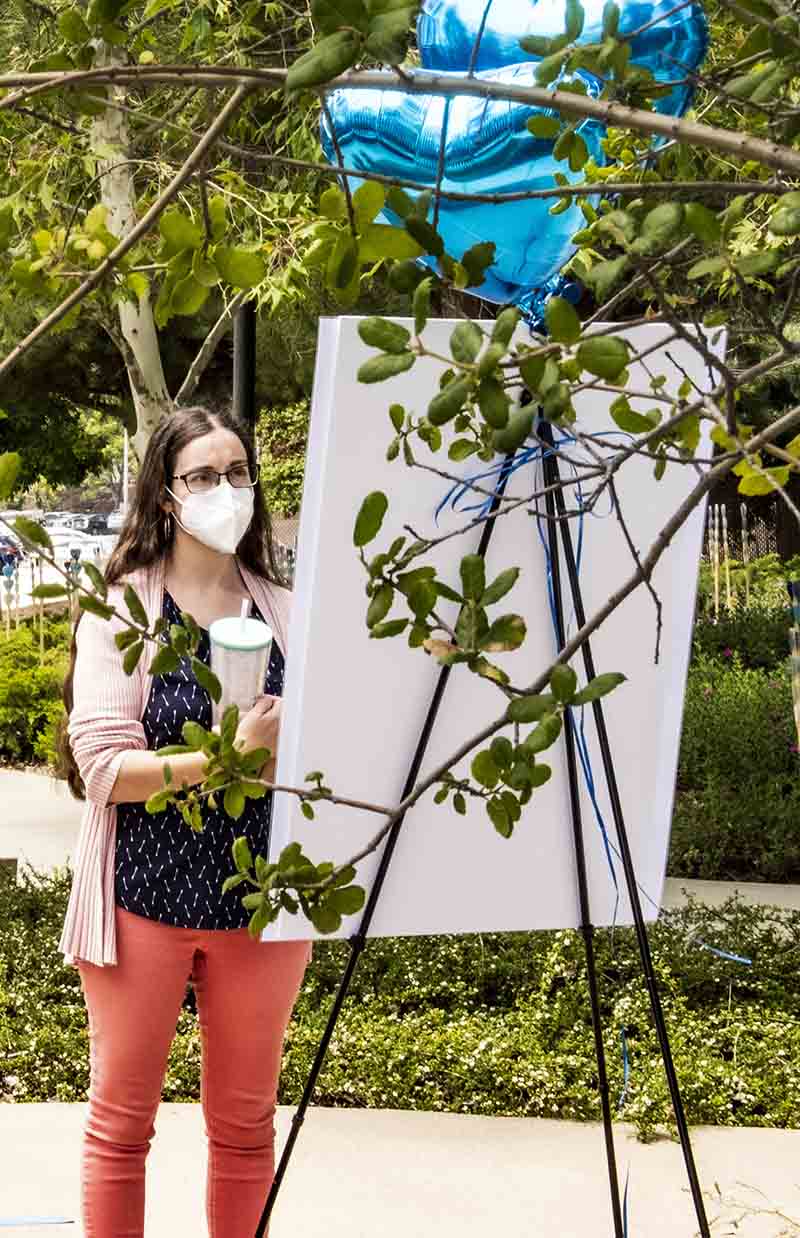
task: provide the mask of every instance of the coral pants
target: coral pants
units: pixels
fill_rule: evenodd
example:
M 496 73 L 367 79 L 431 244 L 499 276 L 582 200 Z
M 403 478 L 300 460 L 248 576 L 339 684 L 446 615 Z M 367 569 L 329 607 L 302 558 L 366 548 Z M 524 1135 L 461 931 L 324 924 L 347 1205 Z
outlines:
M 144 1225 L 145 1167 L 169 1052 L 189 977 L 195 987 L 202 1047 L 202 1101 L 209 1147 L 206 1203 L 210 1238 L 253 1238 L 274 1170 L 274 1117 L 283 1038 L 310 954 L 309 942 L 264 943 L 250 938 L 247 929 L 203 931 L 166 925 L 117 909 L 117 966 L 79 965 L 89 1017 L 91 1057 L 91 1089 L 82 1165 L 83 1224 L 86 1238 L 142 1238 Z

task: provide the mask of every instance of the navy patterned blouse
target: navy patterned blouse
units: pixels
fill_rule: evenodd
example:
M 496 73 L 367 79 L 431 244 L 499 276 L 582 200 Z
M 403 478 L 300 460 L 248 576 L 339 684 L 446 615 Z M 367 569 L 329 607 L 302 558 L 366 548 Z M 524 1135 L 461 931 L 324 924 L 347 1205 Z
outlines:
M 142 803 L 118 804 L 115 867 L 115 895 L 117 905 L 129 912 L 178 927 L 205 929 L 234 929 L 246 926 L 251 915 L 241 906 L 241 888 L 220 894 L 224 879 L 235 871 L 230 850 L 235 837 L 246 835 L 253 853 L 266 856 L 272 807 L 271 793 L 259 800 L 247 799 L 244 814 L 235 822 L 220 808 L 214 811 L 204 807 L 204 832 L 192 832 L 173 805 L 158 815 L 147 814 Z M 154 677 L 142 723 L 150 751 L 182 740 L 182 725 L 190 719 L 208 728 L 212 719 L 211 698 L 194 677 L 187 657 L 177 671 Z M 283 693 L 284 659 L 274 639 L 264 688 L 267 694 L 279 696 Z M 165 589 L 162 613 L 169 623 L 180 623 L 180 609 Z M 208 665 L 211 656 L 208 633 L 203 631 L 197 656 Z M 254 605 L 250 614 L 255 618 L 263 618 Z

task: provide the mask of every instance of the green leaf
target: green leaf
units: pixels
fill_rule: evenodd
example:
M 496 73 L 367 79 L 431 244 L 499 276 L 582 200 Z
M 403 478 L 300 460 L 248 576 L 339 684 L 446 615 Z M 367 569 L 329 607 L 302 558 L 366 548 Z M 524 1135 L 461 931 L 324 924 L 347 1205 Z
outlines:
M 460 462 L 467 458 L 478 450 L 478 444 L 472 440 L 461 438 L 453 441 L 450 445 L 448 451 L 448 458 L 455 462 Z
M 695 237 L 706 244 L 711 245 L 719 244 L 721 237 L 721 226 L 715 213 L 701 203 L 691 202 L 685 205 L 685 217 L 687 225 Z
M 727 269 L 728 263 L 727 258 L 723 256 L 702 259 L 697 262 L 687 271 L 687 279 L 696 279 L 708 275 L 715 275 L 721 273 Z
M 554 341 L 571 345 L 577 343 L 580 338 L 582 329 L 581 322 L 576 311 L 570 302 L 560 296 L 552 296 L 547 302 L 545 308 L 545 320 L 549 335 Z
M 332 933 L 338 930 L 341 924 L 341 916 L 332 907 L 324 906 L 315 906 L 310 908 L 308 914 L 314 927 L 318 933 L 325 935 Z
M 61 34 L 67 43 L 74 44 L 82 44 L 88 41 L 90 37 L 90 31 L 80 11 L 76 8 L 66 10 L 60 15 L 58 21 L 58 27 Z
M 221 241 L 225 234 L 227 225 L 227 204 L 224 196 L 218 194 L 210 197 L 208 201 L 208 209 L 211 227 L 211 237 L 214 242 Z
M 194 250 L 202 245 L 204 238 L 204 230 L 192 220 L 190 216 L 175 206 L 164 211 L 159 220 L 159 230 L 164 242 L 162 253 L 163 258 L 171 257 L 186 249 Z
M 53 548 L 49 536 L 44 528 L 34 521 L 26 517 L 17 517 L 13 523 L 13 527 L 23 540 L 52 552 Z
M 363 908 L 366 896 L 363 888 L 354 885 L 350 885 L 334 891 L 330 897 L 329 903 L 340 915 L 350 915 L 355 914 Z
M 361 45 L 361 35 L 353 31 L 342 31 L 323 38 L 311 49 L 294 62 L 290 67 L 286 79 L 286 90 L 290 92 L 309 88 L 330 81 L 356 62 Z
M 575 707 L 583 705 L 597 700 L 611 692 L 622 683 L 626 681 L 626 675 L 619 673 L 604 673 L 596 677 L 584 688 L 573 697 L 571 704 Z
M 536 67 L 535 76 L 537 84 L 541 86 L 547 86 L 558 77 L 562 69 L 565 59 L 568 54 L 567 50 L 563 49 L 544 58 Z
M 529 723 L 538 721 L 553 710 L 554 698 L 550 693 L 516 697 L 509 704 L 506 715 L 510 721 L 520 723 Z
M 386 208 L 399 217 L 404 220 L 416 213 L 415 208 L 415 200 L 404 190 L 397 186 L 393 186 L 388 189 L 386 196 Z
M 452 357 L 459 363 L 470 363 L 474 362 L 480 351 L 483 341 L 483 335 L 479 327 L 474 323 L 468 320 L 464 320 L 456 325 L 450 336 L 450 348 Z
M 208 298 L 210 291 L 209 286 L 201 283 L 190 274 L 178 282 L 172 292 L 170 300 L 170 307 L 173 314 L 183 316 L 193 316 L 200 310 Z
M 405 423 L 406 413 L 404 407 L 399 404 L 392 404 L 389 410 L 390 417 L 393 427 L 397 433 L 401 432 Z
M 383 208 L 385 200 L 385 188 L 377 182 L 365 181 L 358 188 L 353 195 L 352 201 L 357 225 L 360 233 L 362 226 L 370 225 Z
M 515 452 L 527 439 L 532 431 L 535 412 L 533 406 L 528 406 L 514 409 L 510 414 L 507 426 L 503 429 L 495 431 L 492 437 L 492 445 L 496 451 L 508 454 Z
M 146 629 L 148 624 L 148 618 L 144 607 L 136 591 L 132 585 L 128 584 L 125 588 L 124 593 L 124 601 L 129 613 L 135 622 Z
M 581 368 L 600 378 L 613 382 L 626 368 L 629 358 L 629 347 L 626 341 L 620 338 L 605 336 L 593 336 L 581 343 L 577 351 L 577 361 Z
M 209 694 L 214 702 L 218 704 L 221 699 L 221 686 L 220 682 L 207 665 L 198 658 L 193 657 L 191 661 L 192 670 L 201 687 L 205 689 Z
M 743 276 L 757 276 L 767 274 L 773 271 L 780 261 L 781 251 L 777 249 L 767 250 L 737 258 L 734 264 L 737 271 Z
M 493 377 L 484 377 L 477 388 L 477 403 L 484 419 L 493 429 L 502 429 L 508 424 L 509 416 L 510 399 L 501 382 Z
M 415 322 L 415 333 L 418 337 L 426 326 L 430 310 L 433 281 L 432 276 L 422 280 L 414 291 L 412 302 L 412 306 Z
M 441 257 L 444 252 L 444 243 L 442 238 L 432 225 L 416 216 L 409 216 L 405 222 L 406 229 L 411 236 L 422 248 L 424 252 L 436 257 Z
M 148 814 L 153 815 L 164 811 L 170 802 L 173 793 L 169 790 L 164 789 L 155 793 L 148 798 L 145 803 L 145 810 Z
M 221 891 L 223 895 L 235 888 L 247 880 L 247 874 L 243 873 L 239 873 L 231 875 L 224 880 Z
M 128 647 L 123 658 L 123 670 L 126 675 L 132 675 L 137 666 L 144 650 L 144 644 L 143 640 L 139 639 Z M 96 610 L 94 606 L 90 607 L 85 606 L 86 601 L 96 601 L 82 596 L 79 603 L 86 609 Z
M 641 227 L 641 235 L 653 247 L 663 247 L 678 233 L 683 223 L 684 215 L 684 208 L 682 203 L 676 202 L 668 202 L 660 204 L 649 211 L 645 217 Z
M 253 866 L 253 858 L 247 838 L 243 836 L 235 838 L 232 848 L 232 855 L 234 864 L 238 872 L 246 874 Z
M 312 805 L 306 801 L 302 801 L 300 807 L 303 815 L 307 820 L 315 820 L 315 813 Z
M 538 139 L 551 140 L 557 137 L 561 129 L 561 122 L 559 117 L 542 114 L 531 116 L 527 122 L 527 129 Z M 549 42 L 549 40 L 541 40 L 541 42 Z M 523 40 L 523 47 L 526 40 Z
M 559 737 L 562 727 L 562 721 L 560 716 L 556 714 L 551 714 L 545 716 L 525 740 L 523 746 L 527 753 L 537 753 L 551 746 Z
M 520 313 L 516 308 L 510 307 L 501 311 L 496 318 L 491 337 L 491 342 L 499 344 L 507 349 L 510 344 L 515 330 L 520 319 Z
M 471 554 L 463 557 L 460 566 L 460 573 L 464 598 L 467 600 L 480 601 L 485 589 L 485 562 L 482 556 L 477 554 Z
M 375 625 L 370 632 L 371 637 L 378 639 L 390 638 L 400 634 L 407 628 L 409 620 L 405 619 L 398 619 Z
M 238 784 L 232 784 L 225 789 L 223 803 L 226 814 L 234 820 L 238 820 L 243 814 L 246 804 L 246 798 L 242 789 Z
M 360 366 L 357 375 L 359 382 L 366 383 L 380 382 L 404 372 L 413 366 L 417 356 L 410 351 L 400 354 L 392 354 L 386 353 L 371 358 Z
M 362 228 L 359 240 L 359 256 L 363 264 L 376 262 L 384 259 L 391 260 L 404 260 L 416 258 L 422 253 L 422 249 L 405 230 L 385 224 L 371 223 Z
M 0 501 L 4 501 L 9 498 L 14 490 L 21 465 L 21 456 L 15 452 L 6 452 L 0 455 Z
M 792 236 L 800 234 L 800 207 L 779 206 L 770 218 L 768 226 L 771 233 L 780 236 Z
M 354 533 L 354 544 L 358 547 L 364 546 L 374 539 L 380 530 L 388 508 L 388 499 L 384 493 L 377 491 L 369 494 L 364 500 L 359 511 L 355 524 Z
M 766 468 L 761 472 L 754 471 L 741 478 L 738 487 L 738 491 L 745 496 L 757 496 L 771 493 L 779 486 L 786 486 L 791 470 L 787 467 Z
M 480 242 L 467 249 L 461 259 L 461 264 L 466 271 L 470 286 L 480 286 L 484 281 L 486 271 L 495 261 L 496 247 L 494 242 Z
M 582 276 L 583 280 L 592 290 L 598 302 L 603 302 L 614 287 L 619 281 L 630 265 L 630 259 L 626 254 L 618 258 L 597 263 Z
M 191 274 L 195 281 L 209 289 L 215 287 L 219 282 L 220 277 L 216 265 L 209 259 L 203 255 L 202 249 L 197 249 L 194 254 Z M 173 295 L 173 306 L 175 300 Z
M 520 573 L 520 568 L 512 567 L 501 572 L 485 590 L 479 600 L 484 607 L 495 603 L 502 599 L 515 585 Z
M 266 275 L 266 264 L 260 255 L 245 248 L 217 246 L 213 252 L 214 262 L 223 280 L 236 288 L 247 289 L 254 287 L 261 283 Z
M 500 772 L 489 750 L 483 750 L 476 755 L 471 764 L 471 773 L 474 779 L 482 786 L 491 789 L 496 786 L 500 778 Z
M 506 808 L 502 801 L 499 797 L 493 797 L 486 801 L 486 811 L 495 829 L 503 838 L 507 838 L 511 837 L 513 830 L 513 825 Z
M 359 336 L 365 344 L 391 354 L 404 354 L 411 338 L 410 332 L 403 326 L 380 317 L 369 317 L 360 321 L 358 327 Z
M 32 589 L 30 595 L 33 599 L 40 600 L 45 600 L 62 598 L 68 595 L 68 590 L 66 586 L 55 583 L 37 585 Z
M 558 664 L 553 670 L 550 681 L 550 687 L 553 695 L 557 701 L 563 704 L 569 704 L 574 697 L 577 687 L 577 676 L 572 668 L 564 664 Z
M 94 614 L 105 620 L 110 619 L 114 613 L 114 608 L 104 603 L 93 595 L 81 593 L 78 598 L 79 607 L 84 611 Z
M 492 741 L 490 747 L 490 752 L 495 764 L 499 770 L 504 771 L 510 767 L 513 757 L 513 746 L 510 740 L 504 736 L 497 736 Z
M 550 54 L 554 40 L 543 36 L 535 35 L 528 35 L 518 41 L 522 49 L 531 56 L 544 57 Z
M 148 673 L 153 676 L 171 673 L 177 671 L 180 667 L 180 659 L 176 652 L 169 646 L 163 646 L 156 654 L 151 663 L 148 669 Z
M 614 400 L 610 408 L 610 414 L 616 425 L 625 432 L 636 434 L 648 432 L 654 428 L 654 422 L 650 417 L 639 413 L 632 409 L 626 397 L 622 396 Z
M 325 35 L 337 32 L 343 28 L 355 27 L 366 32 L 368 24 L 367 10 L 362 0 L 313 0 L 311 7 L 312 16 L 320 31 Z
M 526 625 L 524 620 L 520 615 L 510 614 L 499 618 L 492 624 L 487 637 L 481 644 L 482 649 L 488 652 L 500 652 L 513 650 L 521 646 L 525 638 L 526 632 Z
M 383 621 L 390 610 L 394 599 L 394 590 L 391 584 L 385 583 L 379 587 L 371 599 L 366 618 L 367 626 L 371 628 Z
M 461 411 L 472 389 L 473 381 L 471 375 L 465 375 L 452 381 L 435 396 L 428 405 L 427 418 L 433 425 L 440 426 L 450 421 Z

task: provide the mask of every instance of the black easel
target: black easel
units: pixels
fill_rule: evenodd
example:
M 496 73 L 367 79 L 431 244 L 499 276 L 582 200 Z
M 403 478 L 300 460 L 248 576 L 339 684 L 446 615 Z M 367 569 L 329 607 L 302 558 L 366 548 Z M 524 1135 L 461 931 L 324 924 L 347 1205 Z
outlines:
M 592 705 L 644 975 L 648 991 L 701 1238 L 711 1238 L 653 966 L 601 702 L 596 700 Z M 625 1231 L 620 1198 L 594 950 L 594 929 L 591 920 L 575 746 L 574 720 L 567 710 L 564 729 L 582 935 L 584 941 L 615 1238 L 623 1238 Z M 367 935 L 389 868 L 404 817 L 399 818 L 389 834 L 358 930 L 350 939 L 350 955 L 300 1101 L 254 1237 L 263 1238 L 317 1082 L 347 993 L 367 939 Z M 585 619 L 579 577 L 563 494 L 558 485 L 560 474 L 550 424 L 542 422 L 538 432 L 542 445 L 552 582 L 559 650 L 565 646 L 565 635 L 558 534 L 560 528 L 568 583 L 578 625 L 583 626 Z M 414 788 L 452 668 L 444 667 L 440 673 L 405 784 L 403 798 Z M 507 469 L 502 472 L 477 551 L 485 556 L 496 522 L 495 515 L 510 475 Z M 596 675 L 589 642 L 582 649 L 587 681 Z
M 710 1231 L 698 1176 L 683 1102 L 673 1060 L 650 949 L 628 837 L 620 799 L 602 703 L 599 699 L 591 703 L 606 780 L 645 982 L 647 989 L 701 1238 L 710 1238 Z M 544 483 L 557 487 L 546 495 L 549 520 L 552 584 L 560 619 L 559 645 L 564 643 L 559 557 L 555 526 L 560 528 L 568 582 L 578 628 L 582 627 L 586 621 L 576 560 L 562 489 L 558 485 L 560 476 L 551 427 L 548 422 L 541 422 L 538 434 L 544 448 Z M 587 681 L 594 679 L 596 672 L 590 642 L 586 641 L 581 649 Z M 594 965 L 587 947 L 587 961 L 592 972 Z M 567 736 L 571 735 L 572 725 L 567 723 Z M 571 796 L 574 773 L 570 770 Z M 591 928 L 584 938 L 588 942 L 591 936 Z M 613 1159 L 613 1142 L 609 1166 Z

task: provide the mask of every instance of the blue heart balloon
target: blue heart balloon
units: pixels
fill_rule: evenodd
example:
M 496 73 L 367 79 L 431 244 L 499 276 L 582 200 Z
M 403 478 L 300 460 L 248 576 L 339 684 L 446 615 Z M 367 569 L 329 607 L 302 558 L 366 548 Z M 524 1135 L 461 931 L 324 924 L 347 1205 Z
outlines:
M 565 164 L 553 158 L 553 141 L 535 138 L 526 127 L 532 115 L 557 115 L 551 110 L 505 100 L 489 100 L 465 95 L 450 97 L 399 93 L 395 91 L 342 89 L 329 95 L 328 106 L 345 165 L 369 173 L 413 179 L 426 188 L 436 184 L 441 135 L 446 124 L 443 189 L 472 194 L 500 194 L 552 188 L 556 171 L 576 180 L 583 174 L 571 174 Z M 553 198 L 493 204 L 442 198 L 437 225 L 448 253 L 456 257 L 478 242 L 492 240 L 496 247 L 495 260 L 476 294 L 503 303 L 514 302 L 555 275 L 571 252 L 570 238 L 584 223 L 584 216 L 576 204 L 555 217 L 549 214 Z M 536 65 L 520 64 L 476 75 L 495 81 L 532 85 Z M 600 143 L 606 130 L 598 121 L 586 120 L 577 127 L 593 159 L 604 162 Z M 322 124 L 322 142 L 326 157 L 335 162 L 335 150 L 326 122 Z M 599 83 L 589 75 L 580 74 L 590 94 L 599 94 Z M 386 210 L 383 217 L 393 223 L 401 222 Z
M 658 81 L 664 83 L 685 77 L 700 66 L 708 49 L 708 28 L 702 7 L 697 2 L 675 11 L 675 0 L 618 0 L 620 12 L 618 35 L 626 36 L 648 25 L 631 39 L 631 63 L 649 69 Z M 555 37 L 565 30 L 565 0 L 491 0 L 475 63 L 477 69 L 496 68 L 528 60 L 539 60 L 521 50 L 520 39 L 528 36 Z M 433 70 L 467 70 L 488 0 L 425 0 L 417 24 L 417 40 L 423 66 Z M 605 0 L 582 0 L 585 24 L 577 44 L 601 43 Z M 693 87 L 686 83 L 675 86 L 669 94 L 655 101 L 655 109 L 663 114 L 682 115 L 690 105 Z
M 436 184 L 441 137 L 445 131 L 442 189 L 482 195 L 553 188 L 555 172 L 574 180 L 583 178 L 553 157 L 553 141 L 533 137 L 526 126 L 533 115 L 558 115 L 553 111 L 515 102 L 458 95 L 448 98 L 376 89 L 335 91 L 327 99 L 344 164 L 363 173 L 365 180 L 374 173 L 412 180 L 427 188 Z M 577 204 L 552 215 L 553 199 L 530 199 L 497 204 L 441 198 L 437 225 L 448 253 L 457 258 L 478 241 L 494 241 L 496 258 L 481 285 L 468 290 L 493 302 L 518 304 L 530 320 L 540 319 L 548 295 L 574 295 L 575 287 L 558 274 L 575 251 L 571 238 L 585 221 Z M 673 0 L 620 0 L 620 33 L 632 33 L 655 21 L 632 38 L 632 62 L 648 68 L 661 83 L 681 78 L 700 64 L 707 50 L 707 27 L 702 9 L 697 2 L 675 12 Z M 526 56 L 518 42 L 524 35 L 556 36 L 564 30 L 564 0 L 491 0 L 476 59 L 477 76 L 493 81 L 535 86 L 536 57 Z M 425 0 L 418 22 L 418 41 L 423 67 L 465 77 L 488 0 Z M 584 0 L 585 20 L 581 43 L 600 42 L 604 0 Z M 661 113 L 681 115 L 691 103 L 691 87 L 677 85 L 655 104 Z M 606 126 L 588 119 L 577 127 L 594 161 L 605 163 L 601 145 Z M 324 117 L 320 134 L 327 159 L 337 163 L 332 137 Z M 597 96 L 605 83 L 588 73 L 578 73 L 590 95 Z M 387 210 L 380 218 L 395 225 L 400 221 Z

